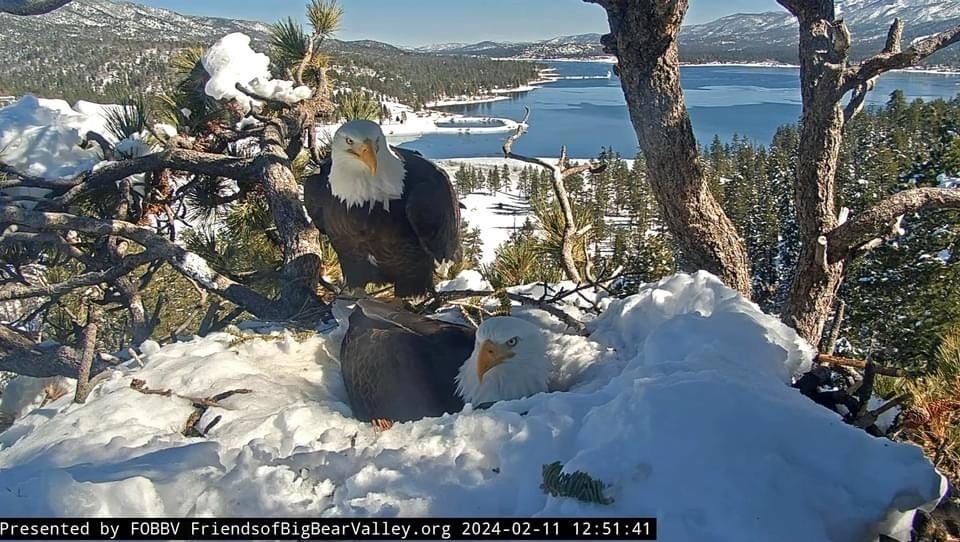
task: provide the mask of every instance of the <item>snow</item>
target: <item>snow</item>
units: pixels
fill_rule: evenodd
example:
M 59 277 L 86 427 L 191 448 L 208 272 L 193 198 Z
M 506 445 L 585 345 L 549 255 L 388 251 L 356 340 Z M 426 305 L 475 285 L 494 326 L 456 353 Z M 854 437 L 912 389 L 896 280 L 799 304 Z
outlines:
M 47 99 L 26 95 L 11 105 L 0 109 L 0 159 L 26 174 L 56 179 L 72 177 L 79 173 L 90 169 L 101 160 L 98 148 L 84 149 L 79 146 L 89 130 L 108 136 L 104 127 L 103 111 L 110 106 L 96 106 L 87 102 L 78 102 L 75 109 L 63 100 Z
M 236 88 L 238 84 L 248 88 L 260 96 L 285 103 L 292 104 L 309 98 L 313 92 L 306 86 L 294 86 L 293 82 L 280 79 L 272 79 L 269 69 L 270 63 L 269 57 L 250 48 L 251 37 L 239 32 L 226 35 L 219 40 L 206 51 L 202 59 L 202 63 L 210 78 L 205 87 L 206 94 L 218 100 L 237 100 L 245 112 L 262 104 Z
M 661 540 L 764 541 L 863 540 L 908 524 L 911 510 L 932 505 L 945 490 L 945 483 L 915 446 L 870 437 L 788 387 L 792 376 L 808 367 L 814 351 L 787 327 L 706 273 L 673 276 L 643 287 L 637 295 L 609 302 L 607 312 L 589 324 L 590 338 L 557 333 L 557 322 L 540 310 L 517 306 L 514 315 L 543 325 L 550 337 L 548 353 L 554 367 L 554 392 L 438 418 L 398 424 L 382 434 L 351 418 L 336 359 L 335 332 L 297 339 L 285 332 L 239 340 L 227 332 L 144 350 L 145 369 L 122 365 L 79 406 L 66 396 L 19 418 L 0 438 L 0 507 L 6 515 L 145 515 L 484 516 L 658 516 Z M 612 504 L 603 506 L 547 495 L 540 489 L 542 465 L 557 461 L 607 483 Z M 204 397 L 241 387 L 252 393 L 230 397 L 204 414 L 200 428 L 223 416 L 205 438 L 187 438 L 180 433 L 193 408 L 186 399 L 141 394 L 130 388 L 131 378 L 143 379 L 151 389 L 169 388 L 182 395 Z
M 72 107 L 63 100 L 47 99 L 27 95 L 8 107 L 0 109 L 0 159 L 27 174 L 50 179 L 69 179 L 87 171 L 96 171 L 110 162 L 103 161 L 103 153 L 99 145 L 86 142 L 87 132 L 95 132 L 114 145 L 115 150 L 123 157 L 139 157 L 155 151 L 146 131 L 118 141 L 108 129 L 106 119 L 109 112 L 124 106 L 79 101 Z M 47 191 L 34 188 L 13 188 L 4 192 L 12 197 L 41 196 Z M 141 185 L 143 175 L 132 176 L 134 187 Z M 33 205 L 28 200 L 23 205 Z
M 960 188 L 960 177 L 955 177 L 942 173 L 937 178 L 940 188 Z
M 381 102 L 390 111 L 390 118 L 380 125 L 391 144 L 398 144 L 426 134 L 444 134 L 448 135 L 510 133 L 515 132 L 519 123 L 510 119 L 491 117 L 475 117 L 445 113 L 434 111 L 415 112 L 412 107 L 396 102 Z M 317 126 L 317 133 L 321 140 L 330 140 L 342 122 Z M 406 115 L 406 122 L 396 122 L 396 117 Z
M 481 273 L 472 269 L 468 269 L 460 272 L 454 279 L 438 282 L 436 288 L 438 292 L 469 290 L 484 291 L 492 289 L 492 286 L 483 277 Z
M 482 245 L 480 263 L 490 263 L 495 260 L 496 250 L 499 246 L 509 239 L 513 233 L 523 227 L 527 219 L 532 213 L 528 200 L 522 197 L 505 192 L 496 194 L 476 192 L 462 196 L 460 201 L 466 207 L 460 210 L 469 227 L 479 227 L 483 233 L 481 237 Z

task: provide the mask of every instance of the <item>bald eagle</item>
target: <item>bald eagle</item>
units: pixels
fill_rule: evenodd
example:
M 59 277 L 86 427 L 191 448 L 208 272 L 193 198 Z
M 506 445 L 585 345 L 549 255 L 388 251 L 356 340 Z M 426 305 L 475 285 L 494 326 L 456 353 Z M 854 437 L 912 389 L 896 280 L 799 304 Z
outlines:
M 370 283 L 393 283 L 396 297 L 419 297 L 434 292 L 433 278 L 436 267 L 457 260 L 460 248 L 459 206 L 450 180 L 444 171 L 414 151 L 389 146 L 379 125 L 371 121 L 357 120 L 345 123 L 333 136 L 330 158 L 322 164 L 318 173 L 309 177 L 305 183 L 304 196 L 306 209 L 317 227 L 327 235 L 338 256 L 347 287 L 359 289 Z
M 546 343 L 539 329 L 527 321 L 512 317 L 497 317 L 486 319 L 476 331 L 468 327 L 427 318 L 369 299 L 361 299 L 350 316 L 340 352 L 340 361 L 346 389 L 355 418 L 377 424 L 410 421 L 461 411 L 466 401 L 475 405 L 520 398 L 547 391 L 551 365 L 546 355 Z

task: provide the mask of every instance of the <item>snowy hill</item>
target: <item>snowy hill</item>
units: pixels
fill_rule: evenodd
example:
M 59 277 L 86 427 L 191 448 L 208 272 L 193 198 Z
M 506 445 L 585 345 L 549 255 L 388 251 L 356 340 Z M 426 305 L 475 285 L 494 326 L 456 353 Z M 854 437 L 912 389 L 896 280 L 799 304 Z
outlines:
M 485 41 L 471 44 L 455 43 L 430 45 L 413 49 L 419 52 L 464 55 L 473 55 L 503 58 L 532 59 L 555 58 L 590 58 L 604 55 L 600 42 L 600 34 L 592 33 L 570 36 L 563 36 L 535 42 L 503 42 Z
M 680 34 L 681 59 L 686 62 L 711 61 L 732 62 L 761 61 L 796 62 L 797 25 L 795 18 L 784 10 L 759 13 L 741 13 L 727 16 L 708 23 L 684 26 Z M 939 32 L 960 24 L 960 0 L 841 0 L 838 4 L 839 15 L 844 17 L 854 37 L 853 57 L 858 58 L 881 51 L 889 27 L 895 18 L 902 18 L 906 24 L 905 41 Z M 493 42 L 487 41 L 474 44 L 452 44 L 421 47 L 418 51 L 448 54 L 462 54 L 524 59 L 547 58 L 591 58 L 604 56 L 600 42 L 600 34 L 582 34 L 526 43 Z M 931 63 L 950 63 L 960 65 L 960 52 L 946 51 L 932 57 Z
M 131 362 L 117 368 L 84 405 L 75 405 L 69 394 L 37 409 L 27 385 L 8 388 L 0 412 L 27 411 L 0 439 L 0 505 L 3 514 L 75 516 L 106 515 L 525 516 L 658 516 L 662 541 L 854 541 L 889 533 L 903 537 L 913 509 L 932 505 L 944 490 L 944 482 L 916 447 L 870 437 L 788 387 L 791 376 L 808 368 L 813 352 L 794 332 L 707 274 L 671 276 L 624 300 L 599 299 L 606 313 L 589 324 L 590 338 L 560 333 L 556 321 L 541 311 L 517 307 L 514 313 L 548 328 L 554 391 L 477 410 L 398 425 L 382 433 L 351 418 L 336 359 L 338 333 L 294 336 L 282 331 L 220 333 L 162 347 L 144 345 L 142 369 Z M 541 488 L 543 466 L 557 461 L 604 482 L 609 505 L 588 504 L 568 497 L 547 496 Z M 207 397 L 237 389 L 244 390 L 207 409 L 197 424 L 204 436 L 184 436 L 184 427 L 195 410 L 188 397 Z M 145 395 L 131 387 L 136 378 L 153 391 L 168 389 L 179 396 Z M 536 286 L 512 290 L 536 295 Z
M 680 34 L 681 53 L 685 60 L 773 60 L 796 63 L 797 24 L 794 18 L 784 10 L 755 14 L 735 14 L 708 23 L 684 27 Z M 960 0 L 841 0 L 838 4 L 838 17 L 843 17 L 854 39 L 853 58 L 861 58 L 882 50 L 888 29 L 895 18 L 902 18 L 905 24 L 905 45 L 916 38 L 933 34 L 960 25 Z M 933 57 L 931 63 L 959 63 L 960 53 L 948 50 Z

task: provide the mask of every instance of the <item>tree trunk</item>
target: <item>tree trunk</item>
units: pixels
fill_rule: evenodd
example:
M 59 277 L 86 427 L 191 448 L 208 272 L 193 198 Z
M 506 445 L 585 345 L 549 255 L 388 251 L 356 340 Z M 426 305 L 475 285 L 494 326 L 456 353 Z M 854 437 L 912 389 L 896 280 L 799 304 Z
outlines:
M 262 153 L 263 167 L 260 178 L 266 192 L 272 214 L 279 234 L 283 256 L 280 303 L 290 319 L 307 320 L 326 310 L 326 306 L 319 298 L 316 293 L 320 278 L 322 262 L 319 255 L 322 251 L 319 230 L 309 221 L 301 201 L 300 188 L 292 171 L 291 159 L 287 156 L 283 132 L 285 128 L 278 119 L 267 124 L 262 141 Z
M 833 7 L 831 2 L 817 10 L 806 12 L 800 22 L 801 87 L 803 106 L 795 194 L 795 207 L 802 246 L 793 279 L 782 314 L 784 321 L 813 344 L 819 344 L 824 326 L 830 315 L 836 293 L 843 279 L 845 261 L 830 262 L 827 255 L 826 235 L 838 225 L 835 204 L 835 183 L 844 122 L 844 111 L 840 104 L 842 96 L 840 90 L 844 49 L 842 33 L 833 23 Z
M 697 145 L 681 90 L 677 37 L 689 0 L 667 2 L 652 0 L 585 0 L 603 5 L 607 12 L 611 33 L 602 38 L 605 49 L 618 57 L 618 71 L 633 125 L 646 160 L 649 181 L 664 215 L 665 223 L 675 238 L 689 268 L 696 270 L 703 269 L 716 275 L 728 285 L 749 297 L 751 293 L 750 269 L 745 246 L 735 227 L 709 189 L 699 157 Z

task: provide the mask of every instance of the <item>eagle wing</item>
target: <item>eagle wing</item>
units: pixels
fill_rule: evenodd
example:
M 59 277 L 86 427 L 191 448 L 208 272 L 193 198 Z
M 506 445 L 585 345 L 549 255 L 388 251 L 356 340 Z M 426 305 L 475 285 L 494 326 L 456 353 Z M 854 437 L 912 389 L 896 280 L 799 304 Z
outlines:
M 326 234 L 325 225 L 323 219 L 323 205 L 325 200 L 328 196 L 330 190 L 329 181 L 329 176 L 331 168 L 331 161 L 329 158 L 320 165 L 320 169 L 314 174 L 310 175 L 304 182 L 304 205 L 310 218 L 321 233 Z
M 472 352 L 473 332 L 467 328 L 433 320 L 396 310 L 365 299 L 351 316 L 341 355 L 344 380 L 355 416 L 360 420 L 384 419 L 400 422 L 435 416 L 459 411 L 464 405 L 455 392 L 456 386 L 455 379 L 460 367 Z
M 460 247 L 460 218 L 459 207 L 453 187 L 446 172 L 416 152 L 403 149 L 394 149 L 405 159 L 407 191 L 405 195 L 407 219 L 422 245 L 438 262 L 458 260 Z

